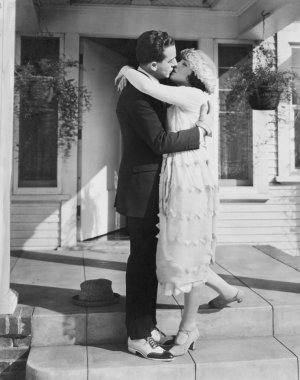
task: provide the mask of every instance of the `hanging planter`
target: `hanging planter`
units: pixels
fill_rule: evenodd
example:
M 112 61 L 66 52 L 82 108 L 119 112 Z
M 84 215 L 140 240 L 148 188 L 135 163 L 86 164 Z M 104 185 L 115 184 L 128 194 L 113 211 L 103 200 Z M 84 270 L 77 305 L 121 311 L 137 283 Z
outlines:
M 255 110 L 276 110 L 280 100 L 289 102 L 293 96 L 297 95 L 297 85 L 299 82 L 299 77 L 297 73 L 291 70 L 281 70 L 277 69 L 277 60 L 275 48 L 265 41 L 256 47 L 246 61 L 234 67 L 233 74 L 230 78 L 228 86 L 231 90 L 228 95 L 226 101 L 228 108 L 235 109 L 239 109 L 248 102 L 251 108 Z
M 254 110 L 275 110 L 278 106 L 281 92 L 273 88 L 266 86 L 261 86 L 259 87 L 253 91 L 253 93 L 249 95 L 248 100 L 250 107 Z
M 84 112 L 90 109 L 91 103 L 91 94 L 86 87 L 78 85 L 73 79 L 68 79 L 66 69 L 79 66 L 77 61 L 60 59 L 56 60 L 42 59 L 34 65 L 30 63 L 23 65 L 17 65 L 15 72 L 15 90 L 19 97 L 20 108 L 15 111 L 21 113 L 25 119 L 46 118 L 51 114 L 52 121 L 55 113 L 58 124 L 58 145 L 62 148 L 65 155 L 68 156 L 72 143 L 76 140 L 79 127 L 79 111 Z

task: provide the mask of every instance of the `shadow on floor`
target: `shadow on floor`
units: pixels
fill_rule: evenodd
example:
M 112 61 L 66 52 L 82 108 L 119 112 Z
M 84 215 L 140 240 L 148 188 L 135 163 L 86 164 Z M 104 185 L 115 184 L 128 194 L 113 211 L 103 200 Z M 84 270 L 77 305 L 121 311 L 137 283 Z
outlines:
M 11 288 L 19 293 L 19 303 L 35 307 L 39 307 L 56 312 L 68 315 L 69 314 L 96 313 L 121 312 L 125 312 L 125 296 L 121 296 L 119 302 L 112 305 L 100 307 L 91 307 L 87 308 L 73 304 L 72 297 L 78 294 L 78 290 L 45 286 L 24 284 L 11 283 Z M 181 309 L 177 304 L 163 304 L 159 303 L 156 309 Z
M 300 283 L 289 282 L 287 281 L 268 280 L 256 278 L 242 276 L 238 276 L 238 280 L 244 284 L 235 283 L 238 285 L 242 285 L 246 286 L 250 288 L 259 289 L 270 290 L 284 292 L 296 293 L 300 293 Z M 224 274 L 220 276 L 227 282 L 232 284 L 232 276 L 230 275 Z
M 125 308 L 125 297 L 121 296 L 120 301 L 116 304 L 102 307 L 88 308 L 73 304 L 72 299 L 73 296 L 78 295 L 79 291 L 78 290 L 44 286 L 36 285 L 21 284 L 11 283 L 11 287 L 19 293 L 19 303 L 35 307 L 40 307 L 49 310 L 65 314 L 77 314 L 86 313 L 88 310 L 93 311 L 97 311 L 97 313 L 103 313 L 119 311 L 123 311 Z
M 120 271 L 126 271 L 126 262 L 109 261 L 105 260 L 86 258 L 80 257 L 68 256 L 61 254 L 56 254 L 31 251 L 13 251 L 10 256 L 24 259 L 41 261 L 48 262 L 52 262 L 66 264 L 82 266 L 98 268 L 115 270 Z
M 79 243 L 79 246 L 89 246 L 94 244 L 100 241 L 124 241 L 129 240 L 129 233 L 127 227 L 120 229 L 109 233 L 104 235 L 99 236 L 94 238 L 88 239 L 84 241 Z

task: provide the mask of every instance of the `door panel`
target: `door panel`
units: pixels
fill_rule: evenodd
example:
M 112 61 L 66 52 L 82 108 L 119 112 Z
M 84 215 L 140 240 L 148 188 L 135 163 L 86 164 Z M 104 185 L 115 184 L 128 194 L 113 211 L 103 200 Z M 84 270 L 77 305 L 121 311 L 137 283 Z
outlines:
M 92 107 L 90 111 L 83 114 L 83 123 L 81 147 L 80 187 L 79 191 L 81 210 L 80 232 L 79 236 L 81 240 L 92 238 L 120 228 L 120 218 L 114 208 L 114 203 L 117 175 L 120 161 L 121 149 L 121 142 L 119 125 L 115 112 L 118 96 L 114 83 L 114 79 L 119 70 L 127 61 L 124 56 L 105 47 L 96 39 L 83 39 L 81 47 L 83 58 L 82 84 L 92 92 Z

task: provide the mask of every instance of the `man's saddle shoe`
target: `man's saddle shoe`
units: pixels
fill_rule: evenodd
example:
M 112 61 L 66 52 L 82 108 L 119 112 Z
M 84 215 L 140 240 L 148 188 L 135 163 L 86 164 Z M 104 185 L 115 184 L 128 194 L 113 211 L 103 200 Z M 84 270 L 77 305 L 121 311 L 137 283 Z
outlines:
M 134 354 L 140 355 L 147 359 L 158 361 L 172 361 L 175 357 L 169 352 L 164 350 L 151 336 L 146 339 L 140 339 L 132 340 L 129 336 L 128 341 L 128 351 Z
M 176 343 L 175 342 L 176 335 L 167 335 L 160 330 L 156 327 L 151 333 L 151 336 L 155 341 L 157 343 L 162 347 L 165 348 L 169 348 Z

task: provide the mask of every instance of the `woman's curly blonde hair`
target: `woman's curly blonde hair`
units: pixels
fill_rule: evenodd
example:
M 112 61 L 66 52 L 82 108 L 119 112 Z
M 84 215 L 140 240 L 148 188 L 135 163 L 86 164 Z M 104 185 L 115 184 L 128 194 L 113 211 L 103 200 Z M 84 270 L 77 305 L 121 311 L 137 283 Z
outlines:
M 216 68 L 213 62 L 204 52 L 200 50 L 196 50 L 192 48 L 193 49 L 185 49 L 181 51 L 181 58 L 188 62 L 189 66 L 192 70 L 196 77 L 202 82 L 204 86 L 206 91 L 210 94 L 214 92 L 216 85 L 217 81 L 216 72 Z

